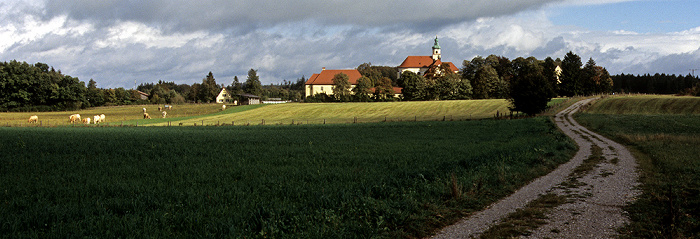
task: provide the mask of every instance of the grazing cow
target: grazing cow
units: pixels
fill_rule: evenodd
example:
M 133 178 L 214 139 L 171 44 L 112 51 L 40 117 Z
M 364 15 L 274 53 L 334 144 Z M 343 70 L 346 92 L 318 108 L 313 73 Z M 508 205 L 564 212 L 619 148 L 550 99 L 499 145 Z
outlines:
M 104 123 L 105 121 L 105 116 L 106 115 L 102 114 L 100 116 L 100 123 Z
M 78 114 L 74 114 L 69 116 L 70 123 L 73 123 L 77 121 L 79 122 L 81 119 L 80 115 Z
M 87 117 L 89 118 L 83 118 L 82 121 L 84 124 L 90 124 L 91 120 L 91 118 Z
M 149 114 L 144 112 L 143 114 L 143 118 L 146 119 L 151 119 L 150 115 Z
M 168 112 L 164 111 L 162 113 L 163 118 L 166 118 L 167 113 Z
M 93 123 L 96 124 L 100 123 L 100 117 L 99 115 L 95 115 L 94 117 L 93 115 Z
M 222 111 L 226 109 L 226 105 L 222 105 Z
M 28 122 L 29 123 L 37 123 L 38 121 L 38 117 L 37 115 L 33 115 L 29 117 Z

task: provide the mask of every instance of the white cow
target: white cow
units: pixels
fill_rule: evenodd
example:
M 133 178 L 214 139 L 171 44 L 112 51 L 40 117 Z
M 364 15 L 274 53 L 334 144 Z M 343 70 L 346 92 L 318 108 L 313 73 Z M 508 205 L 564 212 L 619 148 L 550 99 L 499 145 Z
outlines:
M 82 121 L 84 124 L 90 124 L 91 120 L 91 118 L 87 117 L 89 118 L 83 118 Z
M 38 121 L 38 117 L 37 115 L 33 115 L 28 119 L 28 123 L 37 123 Z
M 167 113 L 168 112 L 164 111 L 162 113 L 163 118 L 166 118 Z
M 105 122 L 105 116 L 106 115 L 102 114 L 100 116 L 100 122 L 103 123 Z
M 93 123 L 96 124 L 100 123 L 100 117 L 99 115 L 95 115 L 94 117 L 93 115 Z
M 226 105 L 222 105 L 222 111 L 226 109 Z

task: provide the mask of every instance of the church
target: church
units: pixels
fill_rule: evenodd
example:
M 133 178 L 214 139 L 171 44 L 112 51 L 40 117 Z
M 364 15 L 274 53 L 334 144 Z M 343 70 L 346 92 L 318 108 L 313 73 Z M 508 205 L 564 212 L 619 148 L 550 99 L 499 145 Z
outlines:
M 339 70 L 326 70 L 324 66 L 320 73 L 314 73 L 305 83 L 305 93 L 306 97 L 324 93 L 328 95 L 332 95 L 333 82 L 332 80 L 336 74 L 343 73 L 348 75 L 351 86 L 351 89 L 355 87 L 358 79 L 362 76 L 359 71 L 355 69 Z M 420 75 L 425 75 L 426 71 L 433 67 L 439 67 L 443 64 L 447 64 L 452 71 L 458 74 L 459 70 L 452 62 L 441 62 L 441 48 L 439 45 L 437 36 L 436 36 L 432 50 L 432 56 L 409 56 L 404 60 L 402 64 L 397 67 L 398 71 L 398 78 L 405 71 L 410 71 Z M 397 93 L 397 98 L 402 89 L 398 87 L 394 87 L 394 92 Z
M 451 70 L 458 74 L 459 70 L 452 62 L 441 62 L 441 48 L 439 45 L 437 36 L 436 36 L 432 50 L 432 56 L 409 56 L 404 60 L 402 64 L 397 67 L 398 71 L 398 78 L 405 71 L 410 71 L 419 75 L 425 75 L 425 72 L 432 67 L 439 67 L 443 64 L 447 64 Z

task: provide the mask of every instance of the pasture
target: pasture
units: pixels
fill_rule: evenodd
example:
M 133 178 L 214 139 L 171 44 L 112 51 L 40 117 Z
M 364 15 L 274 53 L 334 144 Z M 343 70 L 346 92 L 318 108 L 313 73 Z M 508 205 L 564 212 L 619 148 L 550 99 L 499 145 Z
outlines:
M 65 126 L 70 125 L 68 117 L 72 114 L 80 114 L 82 118 L 91 117 L 95 115 L 106 114 L 106 124 L 111 125 L 118 125 L 124 122 L 136 122 L 136 120 L 143 119 L 143 113 L 142 108 L 146 108 L 148 113 L 155 119 L 163 117 L 158 109 L 158 105 L 129 105 L 127 106 L 115 106 L 99 107 L 76 111 L 37 112 L 0 112 L 0 127 L 5 126 L 28 126 L 27 121 L 31 115 L 37 115 L 40 122 L 34 125 L 49 126 Z M 217 112 L 221 109 L 221 104 L 184 104 L 180 105 L 174 105 L 172 110 L 167 110 L 167 117 L 170 118 L 200 116 Z M 80 122 L 75 125 L 82 125 Z
M 160 112 L 156 110 L 159 105 L 145 105 L 101 107 L 78 111 L 60 112 L 40 112 L 0 113 L 0 126 L 69 126 L 68 116 L 72 114 L 79 114 L 83 117 L 99 114 L 105 114 L 107 118 L 105 125 L 117 126 L 122 125 L 137 126 L 178 126 L 181 122 L 183 126 L 222 125 L 253 125 L 330 124 L 413 121 L 451 121 L 492 118 L 498 114 L 504 116 L 509 115 L 509 101 L 502 99 L 486 100 L 425 101 L 397 102 L 355 103 L 296 103 L 268 105 L 229 106 L 223 112 L 220 104 L 193 104 L 175 105 L 172 110 L 167 110 L 167 118 L 163 119 Z M 551 100 L 550 105 L 554 107 L 547 114 L 552 114 L 553 110 L 568 106 L 573 101 L 561 98 Z M 40 118 L 38 124 L 28 124 L 27 119 L 32 115 L 36 115 Z M 142 108 L 146 108 L 153 119 L 143 119 Z
M 414 238 L 423 237 L 473 211 L 479 210 L 569 159 L 575 151 L 575 145 L 556 128 L 547 117 L 525 119 L 430 122 L 400 122 L 322 125 L 227 127 L 0 127 L 0 219 L 0 235 L 7 237 L 174 237 L 291 238 Z M 272 108 L 265 106 L 247 112 Z M 434 109 L 443 115 L 451 112 Z M 384 118 L 378 112 L 374 118 Z
M 583 113 L 577 115 L 576 120 L 587 127 L 627 146 L 632 151 L 640 165 L 642 195 L 631 205 L 625 208 L 633 221 L 629 225 L 620 230 L 623 238 L 700 238 L 700 164 L 700 101 L 699 97 L 650 96 L 632 96 L 630 97 L 612 97 L 599 100 Z

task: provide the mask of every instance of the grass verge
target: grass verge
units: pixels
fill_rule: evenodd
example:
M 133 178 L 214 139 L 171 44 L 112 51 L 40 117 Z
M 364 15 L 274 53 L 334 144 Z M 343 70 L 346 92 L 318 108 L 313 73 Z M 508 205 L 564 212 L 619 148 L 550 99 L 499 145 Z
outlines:
M 602 105 L 594 104 L 589 112 L 598 112 L 597 114 L 587 113 L 578 114 L 575 119 L 588 128 L 627 146 L 634 155 L 639 165 L 642 194 L 630 205 L 625 208 L 632 222 L 620 230 L 621 238 L 700 238 L 700 157 L 700 146 L 700 116 L 696 113 L 697 107 L 690 109 L 679 103 L 666 104 L 665 112 L 674 112 L 661 115 L 658 110 L 662 104 L 649 104 L 650 109 L 643 109 L 643 114 L 632 114 L 645 106 L 653 97 L 621 98 L 624 104 L 613 99 Z M 660 97 L 662 102 L 678 102 L 668 97 Z M 600 112 L 617 112 L 622 114 L 600 114 Z M 691 99 L 693 104 L 700 102 L 698 98 Z M 657 112 L 657 114 L 645 114 L 649 112 Z M 688 101 L 684 96 L 681 101 Z

